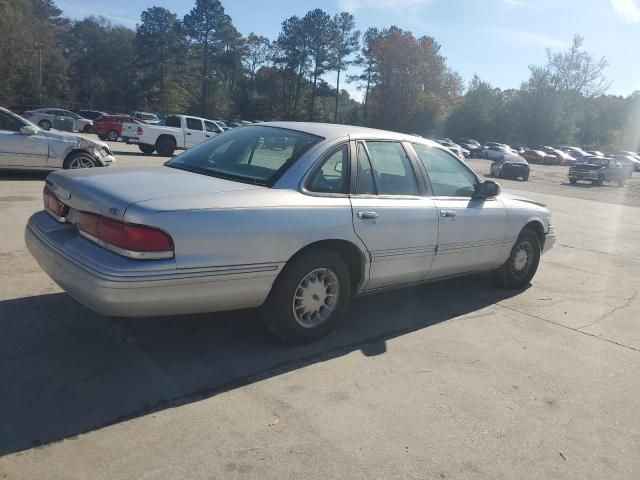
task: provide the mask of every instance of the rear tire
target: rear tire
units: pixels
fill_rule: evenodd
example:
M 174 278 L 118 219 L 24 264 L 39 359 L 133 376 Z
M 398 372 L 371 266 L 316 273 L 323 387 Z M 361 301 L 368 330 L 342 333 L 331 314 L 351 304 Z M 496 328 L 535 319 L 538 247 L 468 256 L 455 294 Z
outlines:
M 509 257 L 505 263 L 498 269 L 493 272 L 494 281 L 501 287 L 511 289 L 519 289 L 530 283 L 538 268 L 541 252 L 541 248 L 540 241 L 536 233 L 526 227 L 520 234 L 513 247 Z
M 112 129 L 107 132 L 107 140 L 115 142 L 118 140 L 119 137 L 118 132 Z
M 155 151 L 155 146 L 152 145 L 140 144 L 139 143 L 138 147 L 141 152 L 145 154 L 150 155 Z
M 288 263 L 277 279 L 267 300 L 262 308 L 263 318 L 268 329 L 275 335 L 287 343 L 305 343 L 317 340 L 330 332 L 339 321 L 347 307 L 351 296 L 351 279 L 344 261 L 336 252 L 325 249 L 318 249 L 300 254 Z
M 170 138 L 166 137 L 162 137 L 156 141 L 156 150 L 159 156 L 165 156 L 169 157 L 173 155 L 175 151 L 176 147 L 175 141 Z

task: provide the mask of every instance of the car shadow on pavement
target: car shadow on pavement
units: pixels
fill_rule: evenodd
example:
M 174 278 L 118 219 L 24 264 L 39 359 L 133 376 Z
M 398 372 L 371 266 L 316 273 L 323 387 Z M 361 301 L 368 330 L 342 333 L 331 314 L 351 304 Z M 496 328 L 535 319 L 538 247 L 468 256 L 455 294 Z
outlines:
M 0 172 L 0 181 L 8 180 L 13 181 L 44 181 L 49 173 L 52 171 L 49 170 L 8 170 Z
M 92 313 L 64 293 L 52 294 L 0 301 L 0 456 L 74 437 L 83 433 L 158 411 L 200 400 L 233 389 L 359 350 L 366 356 L 385 354 L 387 340 L 478 310 L 519 293 L 494 288 L 486 274 L 436 284 L 400 290 L 354 300 L 343 323 L 327 337 L 313 344 L 290 346 L 275 341 L 264 328 L 256 311 L 243 311 L 214 314 L 134 319 L 112 319 Z

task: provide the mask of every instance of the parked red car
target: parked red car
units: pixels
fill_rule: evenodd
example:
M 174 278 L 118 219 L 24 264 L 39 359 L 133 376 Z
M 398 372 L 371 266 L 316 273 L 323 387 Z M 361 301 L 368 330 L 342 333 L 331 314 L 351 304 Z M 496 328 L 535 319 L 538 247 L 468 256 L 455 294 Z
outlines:
M 125 126 L 130 126 L 133 124 L 141 124 L 142 122 L 128 115 L 107 115 L 97 118 L 93 123 L 93 127 L 96 134 L 103 140 L 116 141 L 121 137 L 125 136 L 124 131 L 127 130 Z

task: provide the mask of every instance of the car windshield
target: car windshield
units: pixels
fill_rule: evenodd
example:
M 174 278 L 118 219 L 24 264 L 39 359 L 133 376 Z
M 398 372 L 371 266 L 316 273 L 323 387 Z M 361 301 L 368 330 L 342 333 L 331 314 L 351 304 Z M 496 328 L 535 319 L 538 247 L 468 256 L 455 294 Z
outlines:
M 267 126 L 248 126 L 229 131 L 203 143 L 167 162 L 167 166 L 212 176 L 254 184 L 270 186 L 307 150 L 323 139 L 320 137 L 302 132 Z
M 141 115 L 143 120 L 156 120 L 159 118 L 155 115 L 151 114 L 143 114 Z

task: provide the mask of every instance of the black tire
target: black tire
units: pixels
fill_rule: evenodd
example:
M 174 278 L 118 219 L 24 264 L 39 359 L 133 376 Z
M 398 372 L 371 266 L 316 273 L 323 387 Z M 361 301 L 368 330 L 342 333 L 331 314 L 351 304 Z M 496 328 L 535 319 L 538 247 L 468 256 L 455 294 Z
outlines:
M 574 185 L 575 184 L 577 183 L 577 179 L 573 178 L 570 178 L 569 180 L 570 184 Z
M 89 124 L 86 124 L 83 129 L 83 133 L 91 133 L 93 130 L 93 126 Z
M 50 130 L 52 125 L 50 121 L 46 120 L 41 120 L 38 125 L 45 130 Z
M 529 180 L 529 174 L 526 174 L 526 175 L 522 177 L 522 180 L 525 182 Z
M 536 233 L 530 229 L 525 228 L 520 234 L 514 245 L 506 262 L 493 273 L 494 280 L 501 287 L 512 289 L 519 289 L 530 283 L 538 268 L 541 252 L 540 240 Z M 519 271 L 518 267 L 521 263 L 522 255 L 518 252 L 524 249 L 526 257 L 524 266 Z
M 115 142 L 118 140 L 119 136 L 117 132 L 117 131 L 113 130 L 113 129 L 108 131 L 106 136 L 107 140 Z
M 325 249 L 315 249 L 301 254 L 289 262 L 279 276 L 273 286 L 269 297 L 262 308 L 263 318 L 268 329 L 276 336 L 288 343 L 306 343 L 319 339 L 331 331 L 339 321 L 347 307 L 351 296 L 351 281 L 349 273 L 344 261 L 338 254 L 333 251 Z M 304 288 L 302 283 L 307 276 L 324 270 L 332 273 L 335 277 L 337 284 L 333 290 L 337 295 L 337 299 L 327 317 L 318 321 L 316 325 L 304 325 L 303 314 L 299 315 L 294 312 L 296 300 L 304 301 L 298 290 Z M 314 294 L 310 294 L 309 301 L 314 302 L 319 302 L 320 307 L 316 314 L 322 311 L 321 307 L 326 305 Z M 312 323 L 313 319 L 309 316 L 308 321 Z M 323 282 L 322 288 L 327 288 Z
M 104 141 L 108 138 L 104 135 L 98 135 L 99 139 Z
M 593 184 L 597 186 L 602 186 L 604 182 L 604 178 L 600 177 L 599 176 L 598 180 L 593 181 Z
M 176 148 L 176 145 L 174 140 L 168 137 L 162 137 L 157 140 L 156 145 L 156 150 L 159 156 L 165 156 L 169 157 L 173 155 Z
M 89 153 L 80 151 L 70 154 L 65 160 L 63 166 L 65 170 L 71 169 L 84 168 L 93 168 L 97 166 L 97 164 L 95 160 Z
M 138 147 L 141 152 L 145 154 L 150 155 L 155 151 L 155 146 L 151 145 L 143 144 L 139 144 Z

